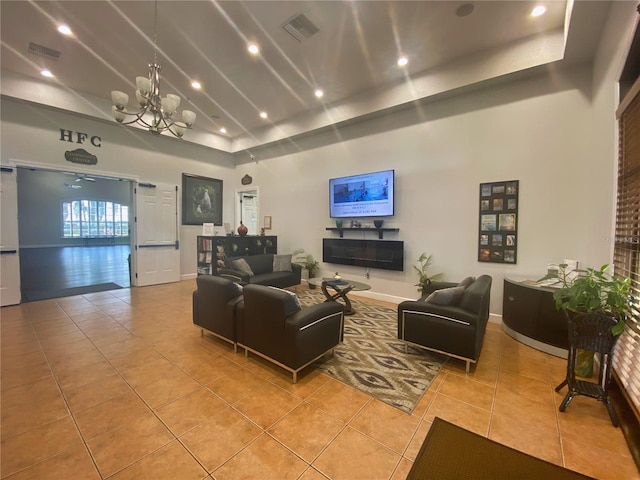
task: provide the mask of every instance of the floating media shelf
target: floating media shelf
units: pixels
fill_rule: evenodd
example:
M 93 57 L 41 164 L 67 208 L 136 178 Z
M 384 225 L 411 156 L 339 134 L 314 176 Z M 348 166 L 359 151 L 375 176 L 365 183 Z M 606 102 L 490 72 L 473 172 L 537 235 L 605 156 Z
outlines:
M 365 227 L 340 227 L 342 228 L 334 227 L 327 227 L 326 230 L 329 231 L 338 231 L 341 239 L 345 231 L 374 231 L 378 232 L 379 239 L 383 240 L 383 232 L 398 232 L 400 228 L 387 228 Z

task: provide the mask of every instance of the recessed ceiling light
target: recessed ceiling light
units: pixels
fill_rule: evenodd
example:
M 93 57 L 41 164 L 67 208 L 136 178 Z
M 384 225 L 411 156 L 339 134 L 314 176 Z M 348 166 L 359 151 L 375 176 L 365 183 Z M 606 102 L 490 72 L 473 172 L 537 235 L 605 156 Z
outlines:
M 196 81 L 192 81 L 191 84 L 192 88 L 197 89 L 195 90 L 200 90 L 202 87 L 200 82 Z
M 72 33 L 71 28 L 64 24 L 62 24 L 57 27 L 57 29 L 58 31 L 63 34 L 68 36 L 72 35 Z
M 252 43 L 248 45 L 248 51 L 253 55 L 257 55 L 259 52 L 259 48 L 257 44 L 253 43 Z
M 54 76 L 51 71 L 47 69 L 43 69 L 41 72 L 41 75 L 46 77 L 51 78 Z
M 535 7 L 534 8 L 531 13 L 531 16 L 535 17 L 543 15 L 546 11 L 547 10 L 545 6 L 539 5 Z
M 459 17 L 465 17 L 469 15 L 473 12 L 475 7 L 472 3 L 468 3 L 462 5 L 458 7 L 456 11 L 456 15 Z
M 226 134 L 227 132 L 226 128 L 223 127 L 219 129 L 220 133 Z
M 321 89 L 316 89 L 314 93 L 314 95 L 318 98 L 322 98 L 324 94 L 323 90 Z
M 397 65 L 401 67 L 406 66 L 408 63 L 408 58 L 403 56 L 404 57 L 400 57 L 397 62 Z
M 260 112 L 260 117 L 264 119 L 266 119 L 268 117 L 267 113 L 263 111 L 264 112 Z

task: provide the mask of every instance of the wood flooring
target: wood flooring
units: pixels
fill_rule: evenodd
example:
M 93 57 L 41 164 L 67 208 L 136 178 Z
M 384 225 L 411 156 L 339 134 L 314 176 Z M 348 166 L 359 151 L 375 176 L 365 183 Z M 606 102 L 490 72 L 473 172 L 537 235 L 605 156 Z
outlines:
M 114 283 L 125 288 L 130 286 L 129 268 L 128 257 L 130 253 L 130 245 L 113 245 L 111 246 L 93 246 L 34 248 L 20 248 L 20 257 L 21 289 L 23 294 L 23 298 L 34 292 L 59 291 L 72 288 L 103 284 Z

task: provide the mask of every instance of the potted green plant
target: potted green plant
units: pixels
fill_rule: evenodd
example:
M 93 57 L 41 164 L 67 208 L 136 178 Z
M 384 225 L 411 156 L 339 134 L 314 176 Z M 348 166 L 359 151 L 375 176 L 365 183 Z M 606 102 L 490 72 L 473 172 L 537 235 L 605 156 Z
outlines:
M 577 276 L 573 279 L 566 271 L 566 265 L 562 264 L 559 270 L 558 280 L 561 288 L 554 292 L 554 298 L 557 308 L 571 312 L 586 313 L 600 313 L 614 318 L 616 322 L 611 331 L 613 335 L 620 335 L 624 329 L 626 316 L 629 309 L 629 303 L 630 279 L 613 276 L 608 273 L 609 264 L 604 265 L 598 269 L 590 268 L 583 270 L 575 270 Z
M 629 310 L 629 303 L 630 279 L 613 276 L 607 272 L 609 265 L 605 264 L 598 269 L 592 268 L 567 272 L 565 264 L 560 264 L 558 278 L 559 289 L 554 292 L 553 296 L 557 308 L 565 311 L 570 315 L 580 313 L 596 313 L 609 316 L 615 320 L 615 324 L 611 327 L 611 333 L 615 336 L 619 336 L 624 330 L 626 317 Z M 583 377 L 591 377 L 593 367 L 593 356 L 592 352 L 578 351 L 578 358 L 576 366 L 576 374 Z
M 308 278 L 314 278 L 319 269 L 319 264 L 314 258 L 312 254 L 306 253 L 304 249 L 297 249 L 292 252 L 293 258 L 293 262 L 299 265 L 308 271 Z M 311 289 L 315 288 L 315 285 L 308 284 Z
M 424 251 L 418 259 L 418 264 L 412 267 L 418 272 L 419 278 L 418 283 L 414 285 L 417 286 L 420 293 L 424 295 L 428 286 L 434 281 L 440 279 L 443 273 L 432 274 L 434 275 L 429 274 L 429 269 L 431 265 L 432 259 L 432 255 L 427 255 Z

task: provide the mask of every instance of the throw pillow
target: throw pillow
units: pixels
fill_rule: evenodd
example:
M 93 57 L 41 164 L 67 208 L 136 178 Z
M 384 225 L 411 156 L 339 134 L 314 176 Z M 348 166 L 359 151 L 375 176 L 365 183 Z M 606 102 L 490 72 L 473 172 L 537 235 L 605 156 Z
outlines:
M 273 272 L 291 272 L 292 270 L 291 264 L 292 256 L 291 254 L 287 255 L 274 255 L 273 260 Z
M 234 267 L 234 269 L 241 271 L 249 275 L 249 277 L 255 276 L 254 275 L 254 274 L 250 267 L 246 261 L 247 260 L 240 258 L 242 259 L 237 259 L 232 262 Z
M 301 304 L 296 294 L 287 290 L 278 288 L 279 287 L 268 286 L 271 288 L 288 294 L 284 303 L 284 313 L 286 317 L 294 314 L 301 310 Z
M 437 290 L 430 294 L 425 300 L 426 302 L 431 303 L 438 305 L 442 305 L 446 306 L 455 305 L 460 299 L 464 291 L 464 286 L 458 286 L 454 287 L 446 288 Z
M 465 288 L 465 289 L 475 281 L 475 277 L 468 277 L 464 279 L 457 285 Z

